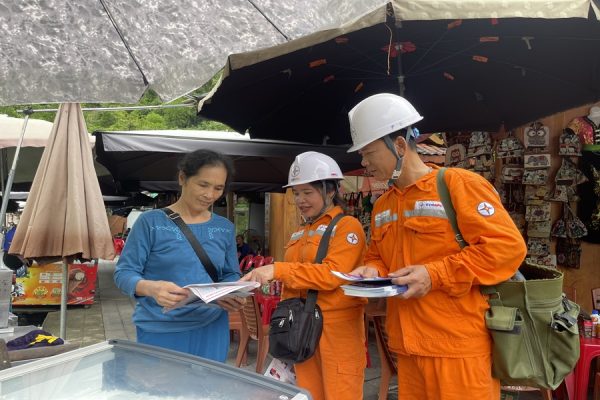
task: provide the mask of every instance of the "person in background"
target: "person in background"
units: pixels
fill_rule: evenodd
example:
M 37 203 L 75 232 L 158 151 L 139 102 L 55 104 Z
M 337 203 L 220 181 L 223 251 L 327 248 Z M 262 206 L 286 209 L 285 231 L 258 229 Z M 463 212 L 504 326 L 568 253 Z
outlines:
M 485 297 L 480 292 L 479 285 L 493 285 L 506 280 L 515 274 L 526 255 L 526 244 L 502 203 L 494 187 L 479 175 L 461 168 L 449 168 L 444 175 L 456 213 L 459 227 L 468 246 L 460 249 L 437 191 L 436 177 L 439 167 L 424 164 L 417 153 L 415 131 L 410 127 L 422 118 L 412 105 L 400 96 L 385 93 L 371 96 L 356 105 L 349 114 L 353 145 L 348 151 L 359 151 L 365 170 L 379 180 L 389 180 L 391 187 L 375 202 L 371 223 L 371 239 L 364 265 L 351 272 L 365 277 L 390 276 L 395 284 L 408 286 L 406 293 L 387 300 L 386 328 L 390 350 L 398 355 L 398 398 L 404 400 L 462 399 L 495 400 L 500 399 L 500 382 L 491 376 L 491 338 L 485 325 L 484 314 L 489 307 Z
M 14 271 L 17 277 L 22 277 L 26 275 L 28 270 L 29 262 L 25 259 L 18 255 L 8 253 L 11 244 L 15 234 L 17 226 L 13 225 L 6 233 L 4 237 L 2 260 L 3 264 L 10 269 Z
M 364 322 L 364 305 L 367 299 L 345 296 L 340 286 L 347 282 L 335 277 L 330 271 L 348 272 L 361 264 L 366 250 L 365 235 L 360 222 L 355 217 L 347 216 L 340 219 L 333 231 L 326 256 L 320 265 L 314 263 L 321 238 L 331 220 L 337 215 L 344 212 L 339 191 L 339 181 L 343 179 L 342 173 L 336 162 L 329 156 L 315 152 L 305 152 L 297 156 L 290 169 L 287 187 L 291 187 L 296 205 L 304 221 L 300 229 L 292 235 L 286 247 L 285 261 L 264 266 L 253 270 L 243 277 L 242 281 L 255 281 L 263 284 L 275 279 L 283 282 L 282 299 L 297 297 L 306 298 L 308 289 L 318 290 L 317 302 L 323 313 L 323 329 L 320 341 L 314 355 L 304 362 L 295 364 L 295 372 L 298 386 L 309 390 L 314 400 L 363 400 L 364 371 L 366 364 Z
M 236 236 L 237 252 L 238 258 L 238 262 L 241 262 L 242 259 L 248 255 L 254 255 L 254 253 L 250 246 L 246 243 L 244 241 L 243 234 L 242 236 L 241 234 Z
M 160 209 L 143 212 L 132 228 L 116 267 L 114 276 L 116 285 L 126 294 L 138 300 L 132 319 L 136 326 L 138 342 L 184 352 L 222 362 L 226 360 L 229 347 L 228 311 L 238 310 L 246 299 L 231 297 L 215 301 L 219 306 L 195 303 L 164 312 L 163 307 L 171 307 L 188 296 L 188 291 L 182 287 L 189 284 L 211 283 L 212 279 L 202 264 L 186 237 L 169 217 Z M 222 154 L 208 150 L 197 150 L 186 155 L 179 163 L 178 180 L 181 187 L 181 197 L 168 208 L 179 214 L 199 241 L 217 270 L 219 281 L 236 281 L 241 277 L 237 260 L 234 226 L 230 221 L 211 212 L 212 205 L 225 194 L 233 173 L 232 161 Z

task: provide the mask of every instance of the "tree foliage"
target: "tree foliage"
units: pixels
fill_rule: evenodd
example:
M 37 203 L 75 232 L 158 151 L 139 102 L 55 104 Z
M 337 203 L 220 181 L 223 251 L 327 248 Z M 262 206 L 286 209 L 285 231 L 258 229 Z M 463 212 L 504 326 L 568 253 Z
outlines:
M 195 107 L 179 107 L 172 108 L 126 111 L 84 111 L 87 128 L 89 132 L 100 131 L 147 130 L 190 129 L 207 130 L 233 130 L 227 126 L 217 121 L 206 120 L 197 116 Z M 34 109 L 41 109 L 56 108 L 56 104 L 37 104 L 29 105 L 0 107 L 0 114 L 6 114 L 13 117 L 23 117 L 16 111 L 30 107 Z M 148 89 L 136 105 L 158 105 L 162 104 L 161 100 L 154 90 Z M 220 74 L 218 74 L 202 87 L 189 95 L 197 97 L 208 92 L 218 81 Z M 81 103 L 84 108 L 132 106 L 129 104 L 105 103 Z M 55 116 L 55 112 L 38 112 L 32 118 L 47 120 L 53 123 Z M 181 104 L 190 98 L 184 97 L 171 102 L 170 104 Z

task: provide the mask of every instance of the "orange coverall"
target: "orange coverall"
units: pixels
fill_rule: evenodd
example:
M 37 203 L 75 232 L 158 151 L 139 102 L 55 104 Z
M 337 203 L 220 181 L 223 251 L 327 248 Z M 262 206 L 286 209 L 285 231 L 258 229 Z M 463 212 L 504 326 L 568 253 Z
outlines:
M 484 315 L 488 307 L 485 296 L 480 293 L 479 286 L 494 284 L 510 278 L 524 260 L 526 248 L 523 238 L 505 209 L 492 185 L 475 173 L 459 168 L 447 169 L 445 177 L 461 233 L 470 246 L 460 249 L 437 192 L 436 176 L 439 168 L 433 166 L 432 171 L 402 190 L 394 186 L 377 200 L 372 215 L 372 236 L 365 263 L 378 269 L 381 276 L 410 265 L 425 265 L 431 279 L 431 291 L 423 297 L 404 300 L 396 297 L 388 298 L 386 325 L 391 350 L 399 354 L 399 399 L 499 399 L 499 382 L 491 377 L 491 338 L 485 325 Z M 478 379 L 466 378 L 479 375 Z
M 361 224 L 356 218 L 347 216 L 338 221 L 330 240 L 327 254 L 320 265 L 314 263 L 318 246 L 325 229 L 334 216 L 342 212 L 341 207 L 334 207 L 310 225 L 306 225 L 293 234 L 286 247 L 285 262 L 275 262 L 274 278 L 283 282 L 282 299 L 297 297 L 306 298 L 308 288 L 318 290 L 317 302 L 323 313 L 323 329 L 319 344 L 313 357 L 295 366 L 297 385 L 310 391 L 314 400 L 362 400 L 363 392 L 364 370 L 366 366 L 366 355 L 364 325 L 364 304 L 368 301 L 363 298 L 345 296 L 340 286 L 348 282 L 335 277 L 330 271 L 350 272 L 358 266 L 362 265 L 366 247 L 365 235 Z

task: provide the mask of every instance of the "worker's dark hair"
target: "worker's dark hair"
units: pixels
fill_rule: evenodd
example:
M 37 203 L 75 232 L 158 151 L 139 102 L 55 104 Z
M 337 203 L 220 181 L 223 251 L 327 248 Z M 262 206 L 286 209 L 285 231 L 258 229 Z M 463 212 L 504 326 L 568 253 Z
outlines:
M 345 212 L 347 207 L 346 201 L 343 198 L 339 191 L 340 184 L 338 180 L 326 180 L 322 181 L 309 182 L 314 188 L 319 191 L 323 190 L 323 182 L 325 183 L 325 187 L 326 193 L 334 192 L 333 200 L 333 204 L 341 207 Z

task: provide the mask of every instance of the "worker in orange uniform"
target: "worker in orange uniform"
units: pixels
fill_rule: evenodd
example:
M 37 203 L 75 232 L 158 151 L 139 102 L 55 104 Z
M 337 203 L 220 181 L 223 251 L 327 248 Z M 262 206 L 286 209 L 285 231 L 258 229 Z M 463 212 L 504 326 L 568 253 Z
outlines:
M 275 278 L 283 282 L 282 299 L 297 297 L 306 298 L 308 288 L 318 290 L 317 303 L 323 312 L 323 330 L 317 349 L 311 358 L 295 365 L 297 385 L 310 391 L 314 400 L 363 400 L 364 370 L 366 366 L 366 355 L 364 325 L 364 298 L 345 296 L 340 286 L 346 282 L 335 277 L 330 271 L 349 272 L 362 264 L 366 248 L 365 235 L 361 224 L 356 218 L 349 216 L 342 217 L 333 230 L 327 254 L 321 264 L 314 264 L 319 243 L 324 232 L 331 220 L 343 211 L 341 198 L 339 194 L 339 181 L 343 179 L 342 173 L 336 162 L 329 156 L 315 152 L 305 152 L 297 156 L 290 169 L 287 188 L 291 186 L 295 202 L 305 223 L 292 236 L 286 247 L 285 262 L 278 262 L 255 269 L 243 277 L 242 281 L 256 281 L 263 284 Z
M 376 202 L 372 213 L 371 238 L 364 265 L 351 272 L 367 277 L 391 276 L 395 284 L 409 286 L 404 294 L 388 299 L 386 325 L 390 349 L 398 355 L 398 397 L 403 400 L 443 400 L 461 399 L 496 400 L 500 398 L 500 383 L 491 376 L 491 338 L 485 325 L 484 314 L 489 307 L 479 285 L 491 285 L 510 279 L 516 272 L 526 254 L 526 246 L 520 233 L 504 208 L 494 187 L 479 175 L 461 168 L 449 168 L 444 175 L 456 213 L 459 227 L 468 245 L 461 250 L 440 200 L 436 183 L 438 167 L 422 163 L 416 149 L 416 134 L 411 126 L 423 118 L 412 105 L 402 97 L 390 94 L 376 94 L 361 101 L 349 113 L 353 145 L 348 151 L 359 151 L 365 170 L 379 180 L 389 180 L 391 186 Z

